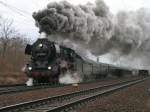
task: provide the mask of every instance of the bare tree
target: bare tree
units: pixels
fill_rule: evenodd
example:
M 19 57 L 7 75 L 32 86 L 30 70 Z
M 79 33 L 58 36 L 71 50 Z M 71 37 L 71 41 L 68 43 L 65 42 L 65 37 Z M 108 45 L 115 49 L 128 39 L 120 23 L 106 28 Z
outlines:
M 1 49 L 1 56 L 4 57 L 9 43 L 11 38 L 15 37 L 16 31 L 14 27 L 13 29 L 13 21 L 11 20 L 2 18 L 0 21 L 0 43 L 2 48 Z

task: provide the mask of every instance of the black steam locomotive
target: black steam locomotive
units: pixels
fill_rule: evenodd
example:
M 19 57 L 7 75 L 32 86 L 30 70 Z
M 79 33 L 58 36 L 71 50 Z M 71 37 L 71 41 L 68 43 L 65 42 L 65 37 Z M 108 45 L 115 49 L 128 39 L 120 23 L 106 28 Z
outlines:
M 34 83 L 47 82 L 57 81 L 58 77 L 60 73 L 59 67 L 56 60 L 57 58 L 56 54 L 56 50 L 53 42 L 48 41 L 48 39 L 44 38 L 46 39 L 39 39 L 32 45 L 27 45 L 25 50 L 25 54 L 30 55 L 31 55 L 31 61 L 27 64 L 26 69 L 27 67 L 26 71 L 26 75 L 27 73 L 28 77 L 30 77 L 34 79 Z
M 75 55 L 74 51 L 69 48 L 68 48 L 61 46 L 60 46 L 55 43 L 50 41 L 46 38 L 42 39 L 39 39 L 34 43 L 31 45 L 28 44 L 26 47 L 25 51 L 25 55 L 26 54 L 31 56 L 30 62 L 26 65 L 25 74 L 26 72 L 27 76 L 33 79 L 33 82 L 34 84 L 39 83 L 58 83 L 59 75 L 62 73 L 66 72 L 68 69 L 73 70 L 74 68 L 74 61 Z

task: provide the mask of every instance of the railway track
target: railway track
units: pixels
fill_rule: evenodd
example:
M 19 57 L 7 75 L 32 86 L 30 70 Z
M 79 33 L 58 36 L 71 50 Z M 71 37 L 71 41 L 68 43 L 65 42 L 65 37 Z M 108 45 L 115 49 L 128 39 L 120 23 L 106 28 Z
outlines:
M 56 85 L 47 85 L 49 84 L 41 85 L 33 86 L 29 87 L 24 84 L 19 84 L 15 85 L 8 85 L 0 86 L 0 95 L 5 94 L 9 94 L 19 92 L 23 92 L 32 90 L 41 89 L 52 88 L 65 86 L 63 85 L 58 84 Z
M 62 87 L 66 86 L 70 86 L 71 84 L 64 85 L 62 84 L 58 84 L 52 85 L 48 84 L 44 84 L 33 86 L 30 87 L 25 85 L 26 84 L 17 84 L 13 85 L 0 85 L 0 95 L 7 94 L 15 93 L 19 92 L 23 92 L 27 91 L 40 89 L 53 88 Z M 82 83 L 80 84 L 94 83 L 93 80 L 92 82 L 88 82 Z M 94 81 L 97 82 L 99 81 Z
M 62 112 L 74 112 L 74 110 L 81 106 L 86 104 L 87 103 L 92 101 L 99 97 L 104 96 L 102 95 L 107 95 L 112 93 L 123 88 L 128 87 L 135 84 L 142 82 L 150 78 L 148 77 L 149 78 L 138 79 L 138 80 L 136 79 L 128 81 L 124 81 L 119 83 L 106 85 L 93 88 L 83 90 L 70 93 L 54 96 L 42 99 L 41 99 L 34 101 L 26 102 L 18 104 L 5 107 L 1 108 L 0 107 L 0 112 Z
M 23 92 L 27 91 L 40 89 L 53 88 L 62 87 L 66 86 L 70 86 L 71 84 L 64 85 L 62 84 L 54 84 L 56 85 L 44 84 L 38 85 L 29 87 L 24 84 L 16 84 L 12 85 L 0 85 L 0 95 L 6 94 L 10 94 L 19 92 Z M 104 80 L 91 81 L 82 83 L 79 84 L 87 84 L 94 83 L 102 81 L 108 81 L 113 79 L 106 79 Z

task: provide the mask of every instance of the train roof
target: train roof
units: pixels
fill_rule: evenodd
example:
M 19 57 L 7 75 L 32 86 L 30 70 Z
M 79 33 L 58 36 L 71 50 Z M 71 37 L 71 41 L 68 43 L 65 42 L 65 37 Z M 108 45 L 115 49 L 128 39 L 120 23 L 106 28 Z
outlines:
M 99 62 L 94 61 L 87 58 L 79 55 L 76 51 L 70 48 L 64 46 L 60 46 L 61 48 L 66 50 L 71 53 L 74 53 L 76 55 L 76 59 L 77 58 L 85 62 L 85 63 L 94 64 L 95 66 L 99 65 L 106 66 L 110 66 L 115 69 L 119 69 L 130 70 L 138 70 L 136 69 L 125 67 L 121 66 L 123 67 L 117 65 L 105 63 Z
M 77 56 L 75 57 L 82 59 L 80 60 L 84 60 L 81 56 L 76 53 L 75 50 L 72 49 L 64 46 L 60 46 L 61 49 L 65 50 L 70 53 L 73 53 Z

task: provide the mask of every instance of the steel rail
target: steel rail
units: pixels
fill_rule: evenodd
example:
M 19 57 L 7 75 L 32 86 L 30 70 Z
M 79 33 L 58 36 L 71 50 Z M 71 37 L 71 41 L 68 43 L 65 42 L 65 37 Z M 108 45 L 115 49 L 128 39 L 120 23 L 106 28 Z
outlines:
M 13 84 L 11 85 L 0 85 L 0 88 L 13 87 L 18 86 L 22 86 L 26 84 Z
M 33 86 L 29 87 L 24 84 L 20 85 L 15 85 L 17 86 L 13 85 L 11 86 L 13 87 L 9 86 L 0 87 L 0 95 L 7 94 L 11 94 L 19 92 L 23 92 L 28 91 L 40 89 L 53 88 L 59 87 L 63 87 L 66 85 L 59 85 L 61 84 L 55 85 L 41 85 Z

